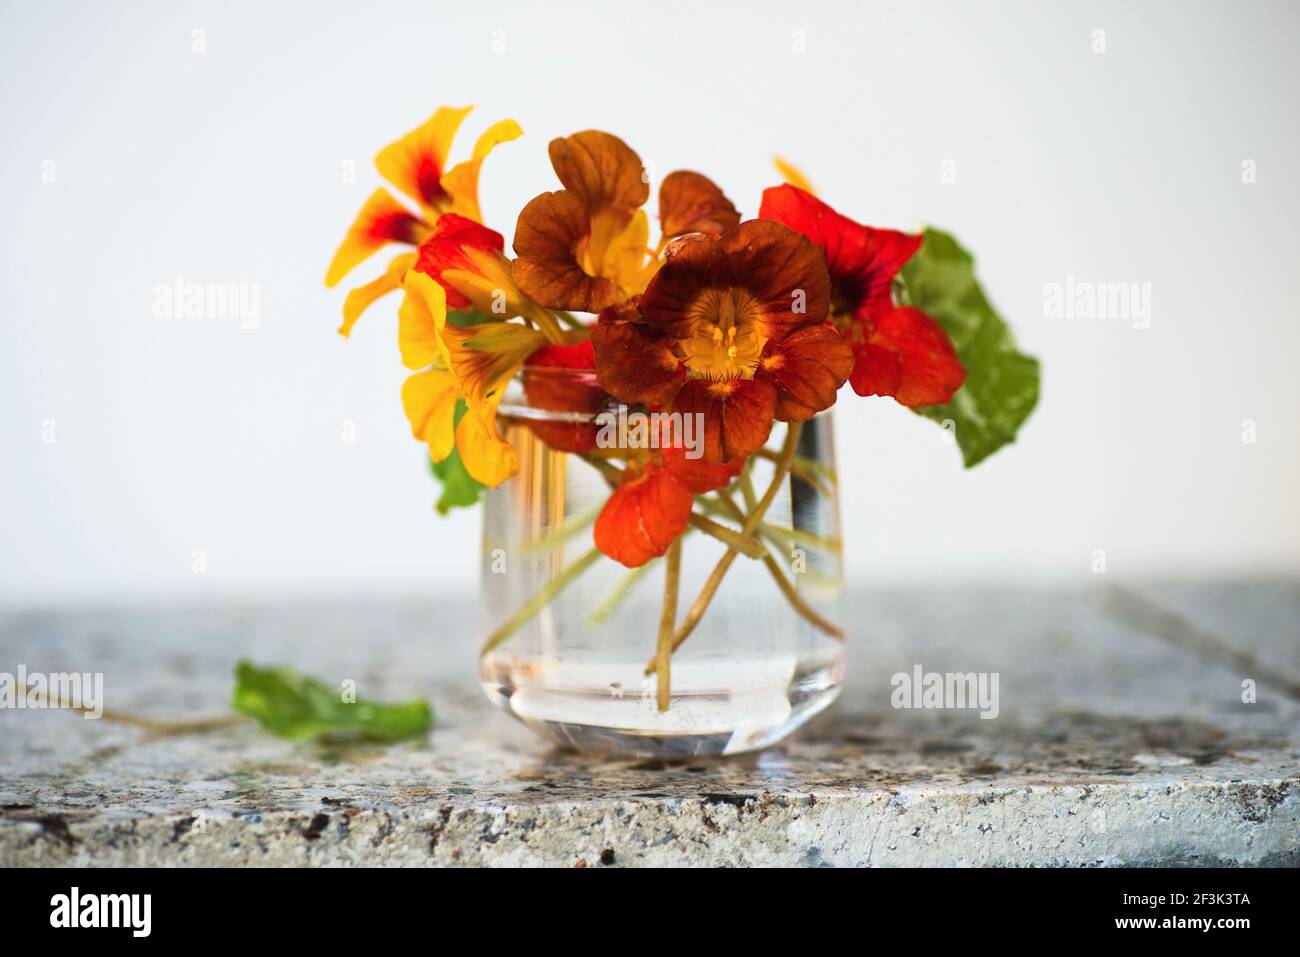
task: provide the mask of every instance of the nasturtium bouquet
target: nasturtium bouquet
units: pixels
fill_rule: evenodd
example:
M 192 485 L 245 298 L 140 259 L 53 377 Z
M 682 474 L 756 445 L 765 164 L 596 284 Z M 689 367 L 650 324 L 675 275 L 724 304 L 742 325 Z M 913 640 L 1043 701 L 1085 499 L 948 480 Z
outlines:
M 400 396 L 415 438 L 425 443 L 442 488 L 438 511 L 474 505 L 484 489 L 508 482 L 520 469 L 519 453 L 498 427 L 498 410 L 511 380 L 520 380 L 532 403 L 559 415 L 531 427 L 546 446 L 590 463 L 608 483 L 608 497 L 591 523 L 594 552 L 634 570 L 666 555 L 665 625 L 656 646 L 660 709 L 668 706 L 668 657 L 693 626 L 737 554 L 765 561 L 781 594 L 824 631 L 838 635 L 838 627 L 817 618 L 764 544 L 764 515 L 782 478 L 794 474 L 817 480 L 795 453 L 801 425 L 832 407 L 841 395 L 888 398 L 949 428 L 969 467 L 1010 441 L 1037 401 L 1038 363 L 1017 351 L 1010 333 L 974 279 L 971 256 L 951 236 L 934 228 L 912 233 L 863 225 L 826 204 L 795 169 L 778 161 L 784 181 L 765 190 L 747 217 L 712 179 L 693 171 L 672 171 L 657 184 L 657 238 L 646 209 L 652 185 L 637 152 L 612 133 L 590 130 L 551 140 L 548 155 L 560 188 L 531 198 L 519 211 L 509 255 L 503 234 L 483 224 L 477 191 L 483 164 L 496 147 L 522 135 L 512 119 L 493 124 L 478 138 L 468 158 L 451 163 L 455 136 L 469 109 L 441 108 L 427 122 L 377 154 L 378 172 L 410 202 L 404 203 L 381 187 L 367 199 L 329 265 L 325 282 L 332 287 L 382 248 L 400 248 L 377 277 L 348 292 L 340 332 L 348 336 L 363 312 L 384 295 L 399 291 L 398 343 L 401 360 L 410 371 Z M 726 544 L 724 560 L 680 625 L 675 614 L 681 539 L 690 528 Z M 772 483 L 762 496 L 749 483 L 750 464 L 760 458 L 775 464 Z M 513 627 L 566 584 L 570 570 L 511 621 Z M 767 445 L 777 425 L 784 424 L 785 442 L 775 450 Z M 584 371 L 571 379 L 545 376 L 554 369 Z M 505 627 L 488 639 L 489 649 L 509 636 Z M 597 421 L 616 405 L 621 417 Z M 630 425 L 629 411 L 650 415 Z

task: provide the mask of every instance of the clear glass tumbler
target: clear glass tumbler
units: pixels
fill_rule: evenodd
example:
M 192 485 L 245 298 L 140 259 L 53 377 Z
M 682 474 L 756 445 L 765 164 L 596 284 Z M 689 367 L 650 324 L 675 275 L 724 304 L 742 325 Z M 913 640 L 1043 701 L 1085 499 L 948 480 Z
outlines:
M 726 755 L 762 748 L 783 738 L 833 701 L 843 678 L 841 539 L 831 413 L 824 413 L 798 427 L 790 465 L 768 496 L 789 426 L 777 423 L 766 446 L 727 489 L 695 497 L 695 514 L 705 518 L 682 533 L 674 635 L 693 617 L 695 624 L 670 656 L 667 700 L 661 699 L 655 658 L 662 626 L 668 559 L 659 557 L 631 570 L 601 554 L 593 545 L 592 526 L 612 491 L 611 458 L 590 450 L 588 440 L 601 412 L 617 412 L 620 404 L 600 391 L 590 370 L 527 368 L 510 386 L 499 410 L 499 428 L 520 455 L 517 476 L 486 493 L 481 598 L 486 651 L 481 658 L 480 676 L 488 697 L 537 732 L 563 746 L 620 756 L 671 757 Z M 771 501 L 749 539 L 749 554 L 735 550 L 718 537 L 719 524 L 738 534 L 745 519 L 766 496 Z M 557 392 L 567 396 L 564 404 L 549 400 Z

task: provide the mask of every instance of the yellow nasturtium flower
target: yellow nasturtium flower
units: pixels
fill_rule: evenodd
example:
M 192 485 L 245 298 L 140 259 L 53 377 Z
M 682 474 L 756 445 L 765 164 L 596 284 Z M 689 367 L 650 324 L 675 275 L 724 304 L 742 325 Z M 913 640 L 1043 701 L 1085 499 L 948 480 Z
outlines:
M 422 125 L 380 151 L 374 160 L 382 177 L 416 203 L 419 211 L 414 213 L 381 187 L 370 195 L 339 246 L 326 273 L 325 284 L 331 288 L 379 249 L 392 242 L 417 246 L 431 234 L 443 213 L 454 213 L 477 222 L 482 219 L 477 192 L 482 162 L 498 144 L 523 135 L 515 120 L 505 119 L 489 127 L 477 140 L 470 158 L 448 169 L 448 159 L 455 134 L 472 107 L 455 108 L 442 107 Z M 344 321 L 339 331 L 346 336 L 361 314 L 376 299 L 400 287 L 403 275 L 413 262 L 413 253 L 396 257 L 380 277 L 351 291 L 344 306 Z
M 506 386 L 531 354 L 546 344 L 546 337 L 521 323 L 489 322 L 463 327 L 448 323 L 445 290 L 429 275 L 410 269 L 404 276 L 405 297 L 399 311 L 399 345 L 404 365 L 416 371 L 403 385 L 403 404 L 415 437 L 427 443 L 434 461 L 443 461 L 455 447 L 469 475 L 493 488 L 518 472 L 518 453 L 497 433 L 496 414 Z M 457 401 L 464 399 L 467 410 L 458 424 L 454 421 Z

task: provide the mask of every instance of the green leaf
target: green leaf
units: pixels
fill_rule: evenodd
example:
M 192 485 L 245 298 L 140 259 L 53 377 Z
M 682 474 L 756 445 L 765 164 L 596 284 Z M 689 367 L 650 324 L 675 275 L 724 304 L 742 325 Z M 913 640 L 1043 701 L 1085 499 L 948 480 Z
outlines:
M 373 703 L 358 698 L 346 702 L 342 690 L 327 687 L 288 668 L 260 668 L 242 659 L 236 666 L 232 706 L 238 712 L 258 721 L 264 729 L 278 736 L 294 740 L 322 737 L 388 742 L 426 734 L 433 725 L 433 713 L 429 703 L 420 699 L 394 704 Z
M 966 467 L 971 467 L 1012 441 L 1038 401 L 1040 375 L 1038 360 L 1017 350 L 1010 328 L 990 304 L 975 277 L 972 256 L 950 234 L 928 226 L 922 247 L 902 269 L 903 301 L 918 308 L 937 320 L 947 332 L 968 374 L 965 382 L 949 403 L 917 408 L 915 412 L 938 422 L 950 421 Z
M 431 470 L 443 488 L 435 506 L 438 514 L 445 515 L 454 507 L 470 507 L 476 505 L 485 486 L 476 480 L 467 472 L 458 451 L 454 447 L 451 454 L 441 462 L 434 462 L 430 459 Z M 457 424 L 468 409 L 463 399 L 458 401 L 455 418 Z

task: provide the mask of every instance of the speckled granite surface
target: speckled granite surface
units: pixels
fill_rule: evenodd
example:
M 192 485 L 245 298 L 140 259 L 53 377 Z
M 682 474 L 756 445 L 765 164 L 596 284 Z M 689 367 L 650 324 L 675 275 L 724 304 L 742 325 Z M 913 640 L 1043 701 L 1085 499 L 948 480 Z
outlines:
M 473 678 L 473 607 L 425 600 L 379 604 L 7 612 L 0 616 L 0 670 L 103 671 L 109 707 L 164 719 L 222 714 L 237 657 L 299 665 L 333 682 L 354 677 L 363 696 L 428 695 L 438 710 L 437 728 L 425 743 L 341 749 L 281 742 L 248 725 L 197 735 L 162 737 L 65 712 L 0 710 L 0 864 L 449 865 L 980 865 L 1300 864 L 1300 587 L 1291 582 L 1055 591 L 861 592 L 853 596 L 850 678 L 839 704 L 791 741 L 760 755 L 683 765 L 603 761 L 555 751 L 487 703 Z M 919 664 L 932 671 L 998 671 L 1002 713 L 993 721 L 969 712 L 897 711 L 889 706 L 891 675 Z M 1243 679 L 1256 681 L 1256 703 L 1241 702 Z

